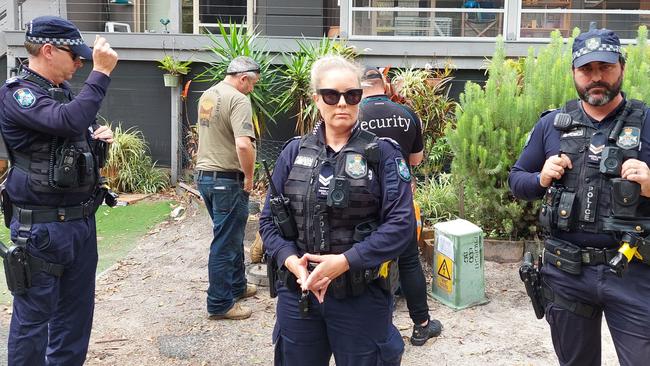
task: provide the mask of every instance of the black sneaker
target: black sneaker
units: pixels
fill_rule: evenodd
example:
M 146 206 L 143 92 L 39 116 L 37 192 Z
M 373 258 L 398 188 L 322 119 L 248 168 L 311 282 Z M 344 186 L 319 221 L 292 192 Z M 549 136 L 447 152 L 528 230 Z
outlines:
M 427 326 L 422 326 L 418 324 L 414 325 L 413 332 L 410 341 L 412 345 L 417 346 L 421 346 L 425 344 L 429 338 L 440 336 L 442 329 L 442 325 L 440 321 L 435 319 L 430 319 Z

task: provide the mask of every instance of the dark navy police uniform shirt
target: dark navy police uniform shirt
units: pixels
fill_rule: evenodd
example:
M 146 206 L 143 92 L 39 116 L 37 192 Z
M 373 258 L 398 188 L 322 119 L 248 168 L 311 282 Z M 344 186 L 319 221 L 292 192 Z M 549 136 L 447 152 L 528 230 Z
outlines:
M 64 138 L 78 136 L 85 134 L 90 138 L 90 126 L 95 123 L 95 119 L 110 82 L 110 78 L 104 74 L 96 71 L 92 71 L 80 91 L 71 102 L 63 104 L 53 99 L 44 88 L 30 81 L 16 78 L 8 79 L 0 89 L 0 95 L 2 106 L 0 110 L 0 127 L 6 143 L 14 149 L 20 151 L 30 146 L 37 136 L 42 135 L 56 136 Z M 76 205 L 85 201 L 89 198 L 87 194 L 71 193 L 41 193 L 30 190 L 28 186 L 28 176 L 19 169 L 12 169 L 9 174 L 7 182 L 7 189 L 13 203 L 28 205 L 55 206 L 69 206 Z M 59 86 L 70 96 L 71 94 L 70 85 L 66 82 Z M 26 70 L 34 74 L 32 70 Z
M 381 224 L 376 231 L 344 253 L 352 271 L 376 267 L 383 262 L 392 258 L 397 258 L 403 251 L 409 243 L 410 236 L 405 234 L 415 231 L 410 184 L 399 177 L 396 160 L 401 157 L 401 151 L 392 143 L 381 139 L 379 143 L 381 154 L 380 162 L 378 166 L 379 171 L 375 172 L 371 166 L 368 167 L 368 178 L 370 182 L 370 189 L 381 203 L 380 216 Z M 273 223 L 268 194 L 260 219 L 260 232 L 268 255 L 275 260 L 279 267 L 283 266 L 287 258 L 292 255 L 300 257 L 304 254 L 293 241 L 287 241 L 280 236 Z M 273 172 L 272 181 L 279 193 L 283 193 L 284 185 L 296 157 L 299 151 L 300 139 L 293 139 L 283 150 L 277 160 Z M 332 181 L 334 169 L 323 164 L 323 168 L 319 173 L 319 183 L 316 189 L 324 194 L 326 186 Z M 319 138 L 323 143 L 323 127 L 315 132 L 319 134 Z M 335 152 L 328 147 L 328 155 L 335 156 Z
M 541 171 L 546 160 L 553 155 L 557 155 L 560 149 L 560 136 L 561 132 L 554 128 L 553 121 L 559 110 L 556 110 L 543 116 L 534 127 L 528 141 L 519 158 L 511 170 L 509 178 L 509 186 L 516 197 L 530 201 L 540 199 L 544 196 L 546 188 L 540 186 L 537 180 L 537 176 Z M 604 247 L 614 247 L 617 243 L 611 234 L 596 234 L 579 231 L 572 232 L 559 232 L 557 237 L 581 246 Z M 643 129 L 641 133 L 641 148 L 638 159 L 645 162 L 650 166 L 650 114 L 647 110 Z M 595 127 L 601 130 L 610 128 L 615 122 L 614 116 L 626 105 L 624 100 L 616 109 L 600 122 L 598 122 L 587 115 Z
M 362 129 L 373 133 L 380 137 L 388 137 L 396 141 L 400 146 L 404 157 L 408 163 L 409 155 L 413 153 L 417 153 L 423 150 L 422 131 L 421 122 L 416 113 L 407 106 L 393 102 L 385 95 L 377 95 L 364 98 L 360 106 L 359 119 L 359 125 Z

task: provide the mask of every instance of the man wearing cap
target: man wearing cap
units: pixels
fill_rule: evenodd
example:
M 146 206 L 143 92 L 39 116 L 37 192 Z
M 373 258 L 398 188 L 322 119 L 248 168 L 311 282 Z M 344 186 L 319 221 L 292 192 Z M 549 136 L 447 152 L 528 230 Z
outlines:
M 12 168 L 7 176 L 3 207 L 5 217 L 11 217 L 11 238 L 17 250 L 26 251 L 26 271 L 13 273 L 25 276 L 23 284 L 13 288 L 14 302 L 8 342 L 8 365 L 82 365 L 85 359 L 92 325 L 97 254 L 97 244 L 94 212 L 103 199 L 106 192 L 100 185 L 99 169 L 104 162 L 102 157 L 113 136 L 109 127 L 96 125 L 96 116 L 107 91 L 111 73 L 119 57 L 104 38 L 96 37 L 92 51 L 84 42 L 78 29 L 66 19 L 50 16 L 34 18 L 27 26 L 25 45 L 29 59 L 29 66 L 22 69 L 19 76 L 7 80 L 0 90 L 0 129 L 9 153 Z M 73 95 L 68 81 L 82 65 L 82 58 L 93 63 L 93 68 L 77 96 Z
M 579 99 L 570 101 L 561 109 L 545 112 L 532 130 L 520 157 L 511 170 L 509 182 L 513 195 L 528 200 L 544 198 L 540 212 L 540 226 L 545 232 L 543 277 L 540 300 L 550 327 L 555 350 L 561 365 L 601 365 L 601 326 L 604 313 L 621 365 L 645 365 L 650 358 L 650 271 L 648 255 L 644 260 L 633 259 L 619 277 L 614 273 L 617 251 L 623 239 L 647 237 L 647 226 L 650 191 L 650 134 L 648 109 L 643 102 L 628 99 L 621 91 L 625 62 L 618 36 L 610 30 L 600 29 L 580 34 L 573 43 L 573 76 Z
M 256 155 L 255 136 L 252 120 L 252 109 L 250 100 L 247 96 L 253 89 L 260 77 L 260 65 L 250 57 L 240 56 L 230 61 L 225 79 L 204 92 L 199 101 L 198 120 L 198 132 L 199 138 L 197 158 L 197 179 L 198 187 L 213 223 L 213 237 L 210 247 L 208 266 L 209 286 L 207 293 L 207 309 L 210 319 L 245 319 L 251 315 L 251 309 L 240 305 L 237 300 L 253 296 L 256 292 L 256 285 L 248 284 L 245 275 L 243 241 L 248 215 L 249 195 L 253 187 L 253 174 Z
M 418 165 L 423 159 L 423 150 L 422 129 L 420 120 L 414 111 L 405 105 L 392 102 L 385 93 L 385 85 L 382 74 L 376 68 L 367 67 L 362 78 L 363 93 L 364 98 L 361 103 L 358 123 L 361 129 L 372 132 L 379 137 L 394 139 L 399 145 L 403 155 L 411 167 Z M 414 233 L 411 243 L 398 260 L 401 289 L 406 301 L 410 316 L 414 323 L 413 332 L 410 340 L 412 345 L 419 346 L 425 344 L 428 339 L 440 335 L 442 328 L 441 321 L 430 318 L 426 290 L 426 282 L 420 262 L 416 234 Z

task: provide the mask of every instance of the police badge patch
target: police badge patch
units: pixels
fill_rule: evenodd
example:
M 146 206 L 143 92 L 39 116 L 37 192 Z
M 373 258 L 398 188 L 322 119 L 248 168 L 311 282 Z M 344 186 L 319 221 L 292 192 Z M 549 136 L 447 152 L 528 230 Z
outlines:
M 637 147 L 639 144 L 640 129 L 637 127 L 624 127 L 618 137 L 617 144 L 620 147 L 624 149 L 629 149 Z
M 347 154 L 346 158 L 345 171 L 348 176 L 352 178 L 356 179 L 364 177 L 367 173 L 367 164 L 365 158 L 360 154 Z
M 36 98 L 30 89 L 24 88 L 16 90 L 13 94 L 14 99 L 16 100 L 21 108 L 28 108 L 32 106 L 35 102 Z
M 395 160 L 396 162 L 398 174 L 402 180 L 406 182 L 410 182 L 411 178 L 410 171 L 408 167 L 408 166 L 403 158 L 396 158 Z
M 595 50 L 601 45 L 601 41 L 599 37 L 593 37 L 595 38 L 591 38 L 585 41 L 585 46 L 590 50 Z

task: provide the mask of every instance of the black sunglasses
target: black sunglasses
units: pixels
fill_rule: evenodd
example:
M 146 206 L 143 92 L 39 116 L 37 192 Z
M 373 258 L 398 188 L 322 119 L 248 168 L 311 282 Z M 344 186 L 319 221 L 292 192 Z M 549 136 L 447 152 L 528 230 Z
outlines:
M 54 45 L 54 47 L 58 49 L 66 52 L 69 53 L 73 61 L 75 61 L 81 57 L 78 55 L 73 51 L 69 49 L 59 46 Z
M 321 95 L 324 102 L 329 105 L 334 105 L 338 104 L 342 94 L 344 98 L 347 105 L 354 105 L 359 104 L 362 98 L 363 90 L 361 89 L 350 89 L 344 92 L 340 92 L 334 89 L 327 89 L 318 89 L 317 93 Z

